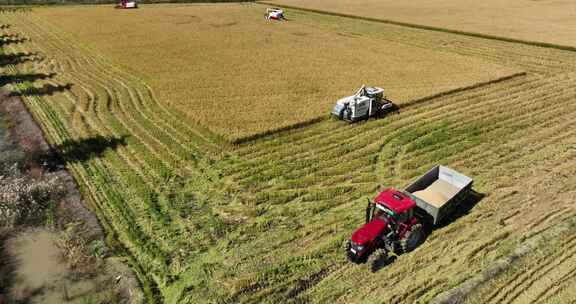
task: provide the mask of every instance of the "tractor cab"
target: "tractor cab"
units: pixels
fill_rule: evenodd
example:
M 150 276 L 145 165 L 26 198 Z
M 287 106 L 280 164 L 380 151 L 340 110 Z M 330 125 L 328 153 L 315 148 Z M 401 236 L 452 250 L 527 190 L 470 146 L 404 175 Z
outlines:
M 389 188 L 378 194 L 373 201 L 369 200 L 366 209 L 366 220 L 364 225 L 359 228 L 353 233 L 348 246 L 347 254 L 349 259 L 354 262 L 359 263 L 365 262 L 368 256 L 377 249 L 383 248 L 387 251 L 397 251 L 406 250 L 405 245 L 405 239 L 414 226 L 418 223 L 414 215 L 414 210 L 416 206 L 416 202 L 402 192 Z
M 373 209 L 373 215 L 377 215 L 376 209 L 385 214 L 392 220 L 401 223 L 405 223 L 408 219 L 413 217 L 413 210 L 417 203 L 405 194 L 401 192 L 391 188 L 390 188 L 378 194 L 374 200 Z

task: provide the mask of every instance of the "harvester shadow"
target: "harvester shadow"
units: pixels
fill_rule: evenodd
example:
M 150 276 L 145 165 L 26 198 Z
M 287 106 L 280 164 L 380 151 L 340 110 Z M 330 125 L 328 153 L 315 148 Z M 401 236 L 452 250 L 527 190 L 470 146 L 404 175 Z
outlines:
M 33 73 L 35 74 L 13 75 L 0 75 L 0 87 L 2 87 L 8 84 L 27 82 L 33 82 L 37 80 L 39 80 L 52 79 L 55 75 L 56 77 L 56 73 L 47 73 L 49 74 L 41 73 Z
M 41 88 L 32 87 L 27 88 L 19 92 L 10 92 L 9 97 L 35 96 L 50 96 L 56 93 L 68 91 L 72 88 L 73 84 L 69 83 L 63 85 L 44 84 Z
M 454 222 L 458 219 L 468 214 L 485 196 L 485 194 L 477 192 L 471 189 L 469 194 L 465 200 L 461 202 L 457 209 L 441 221 L 435 225 L 433 225 L 428 221 L 424 223 L 423 228 L 424 232 L 424 237 L 418 245 L 424 243 L 434 230 L 442 228 L 447 226 Z
M 40 165 L 46 171 L 51 172 L 59 170 L 63 168 L 66 162 L 74 163 L 77 162 L 84 162 L 93 158 L 100 157 L 104 152 L 118 148 L 120 146 L 125 146 L 127 136 L 115 137 L 106 137 L 98 135 L 94 137 L 78 140 L 67 140 L 60 144 L 53 147 L 48 152 L 41 152 L 33 156 L 34 160 L 33 161 Z
M 43 60 L 39 55 L 38 53 L 28 53 L 18 52 L 20 53 L 6 54 L 1 54 L 0 57 L 0 67 L 3 67 L 9 65 L 16 65 L 28 62 L 38 62 Z

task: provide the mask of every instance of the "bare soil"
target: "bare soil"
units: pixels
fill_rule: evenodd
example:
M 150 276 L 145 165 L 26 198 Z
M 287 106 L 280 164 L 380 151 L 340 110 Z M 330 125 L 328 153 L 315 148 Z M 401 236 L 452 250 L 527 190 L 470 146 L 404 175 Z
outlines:
M 83 200 L 74 179 L 45 140 L 42 132 L 19 98 L 9 96 L 4 92 L 0 92 L 0 120 L 4 123 L 0 124 L 0 151 L 19 149 L 27 154 L 28 175 L 40 180 L 48 172 L 55 173 L 66 186 L 67 191 L 65 197 L 59 202 L 55 211 L 55 222 L 51 228 L 38 223 L 26 227 L 6 228 L 0 229 L 0 298 L 0 303 L 82 303 L 88 300 L 116 299 L 123 303 L 137 303 L 142 301 L 142 296 L 136 279 L 131 270 L 116 257 L 85 259 L 96 263 L 89 265 L 78 264 L 73 268 L 65 258 L 67 249 L 60 245 L 64 228 L 73 223 L 82 226 L 81 237 L 86 242 L 97 240 L 104 240 L 105 234 L 96 216 L 92 213 Z M 84 248 L 73 248 L 78 251 Z
M 43 228 L 34 228 L 19 233 L 14 237 L 8 240 L 7 249 L 15 264 L 14 271 L 14 283 L 9 293 L 12 301 L 27 303 L 54 303 L 71 302 L 97 291 L 98 286 L 95 278 L 80 280 L 75 280 L 69 271 L 66 263 L 62 259 L 60 249 L 56 245 L 58 234 Z

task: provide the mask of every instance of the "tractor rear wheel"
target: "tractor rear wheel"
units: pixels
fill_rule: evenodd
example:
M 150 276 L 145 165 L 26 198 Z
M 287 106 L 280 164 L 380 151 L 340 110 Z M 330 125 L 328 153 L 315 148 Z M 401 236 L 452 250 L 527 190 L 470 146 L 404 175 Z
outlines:
M 410 231 L 407 232 L 400 242 L 402 250 L 404 253 L 409 252 L 413 250 L 423 241 L 424 237 L 424 233 L 421 224 L 416 224 L 411 227 Z

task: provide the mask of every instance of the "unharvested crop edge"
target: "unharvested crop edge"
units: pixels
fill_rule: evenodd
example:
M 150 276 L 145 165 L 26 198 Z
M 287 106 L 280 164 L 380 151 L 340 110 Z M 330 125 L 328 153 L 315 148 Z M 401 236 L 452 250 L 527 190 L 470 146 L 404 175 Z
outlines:
M 235 145 L 239 145 L 248 142 L 265 137 L 275 134 L 280 133 L 291 130 L 300 128 L 314 124 L 321 121 L 327 117 L 317 117 L 312 119 L 311 119 L 293 124 L 282 127 L 269 130 L 251 135 L 232 140 L 231 143 Z
M 572 46 L 555 44 L 543 42 L 518 39 L 481 33 L 464 31 L 445 28 L 433 26 L 423 25 L 392 20 L 361 16 L 315 9 L 301 7 L 275 3 L 270 1 L 257 1 L 255 2 L 257 3 L 276 6 L 291 9 L 321 14 L 362 20 L 383 23 L 428 30 L 464 35 L 481 38 L 496 40 L 515 43 L 519 43 L 534 46 L 570 51 L 576 51 L 576 47 Z
M 468 86 L 460 87 L 455 89 L 444 91 L 438 93 L 433 95 L 427 96 L 404 103 L 398 106 L 401 110 L 421 103 L 427 101 L 437 98 L 443 97 L 444 96 L 461 92 L 474 89 L 488 85 L 494 84 L 509 80 L 518 77 L 526 76 L 528 74 L 525 72 L 518 72 L 513 74 L 505 76 L 491 80 L 483 82 L 476 83 Z
M 430 100 L 448 95 L 457 93 L 505 81 L 518 77 L 522 77 L 528 74 L 525 72 L 519 72 L 484 82 L 475 83 L 471 85 L 440 92 L 439 93 L 412 100 L 399 105 L 399 109 L 404 109 Z M 254 141 L 255 140 L 273 135 L 309 126 L 327 119 L 327 116 L 321 116 L 301 122 L 270 130 L 231 140 L 232 145 L 239 145 Z

